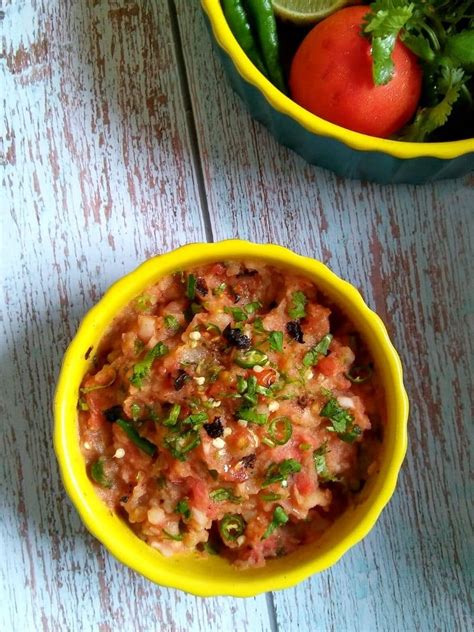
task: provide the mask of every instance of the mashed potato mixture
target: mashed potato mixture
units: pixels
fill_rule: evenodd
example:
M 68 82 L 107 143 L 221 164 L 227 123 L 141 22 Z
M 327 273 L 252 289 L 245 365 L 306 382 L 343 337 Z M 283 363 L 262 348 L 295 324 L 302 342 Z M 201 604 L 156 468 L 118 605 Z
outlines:
M 383 393 L 367 349 L 347 318 L 319 292 L 313 282 L 301 276 L 255 261 L 233 261 L 206 265 L 166 276 L 130 303 L 114 320 L 103 339 L 89 371 L 82 381 L 78 405 L 81 447 L 90 477 L 104 501 L 125 519 L 138 536 L 165 555 L 194 551 L 223 555 L 240 567 L 263 566 L 267 558 L 284 555 L 302 544 L 316 540 L 359 493 L 367 478 L 377 470 L 385 413 Z

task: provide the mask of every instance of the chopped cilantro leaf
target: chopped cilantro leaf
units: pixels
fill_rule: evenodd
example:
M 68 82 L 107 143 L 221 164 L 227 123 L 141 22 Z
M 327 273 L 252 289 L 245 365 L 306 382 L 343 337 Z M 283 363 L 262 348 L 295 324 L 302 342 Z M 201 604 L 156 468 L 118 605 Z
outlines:
M 347 410 L 341 407 L 335 398 L 331 398 L 320 411 L 321 416 L 329 419 L 332 425 L 326 429 L 337 434 L 340 439 L 348 443 L 354 442 L 361 433 L 361 429 L 353 423 L 354 419 L 353 415 Z
M 272 520 L 269 524 L 265 532 L 262 537 L 262 540 L 268 538 L 278 527 L 287 523 L 289 519 L 288 515 L 285 512 L 280 506 L 277 506 L 274 511 Z
M 263 320 L 260 318 L 256 318 L 253 323 L 253 327 L 255 332 L 260 333 L 264 333 L 266 332 L 265 328 L 263 324 Z
M 216 296 L 221 296 L 226 289 L 227 288 L 227 284 L 225 282 L 221 282 L 215 289 L 214 287 L 213 294 Z
M 314 346 L 304 355 L 303 362 L 304 366 L 308 367 L 313 366 L 317 364 L 321 356 L 326 356 L 328 352 L 329 348 L 331 342 L 333 337 L 331 334 L 327 334 Z
M 258 301 L 255 301 L 248 304 L 244 307 L 244 309 L 247 315 L 251 315 L 253 314 L 257 311 L 262 308 L 262 304 Z
M 313 452 L 313 458 L 316 471 L 318 475 L 323 482 L 335 481 L 338 479 L 332 475 L 327 466 L 326 457 L 328 451 L 327 446 L 327 440 Z
M 171 331 L 175 332 L 179 330 L 180 329 L 180 325 L 177 319 L 172 315 L 165 315 L 164 318 L 164 323 L 166 328 Z
M 168 347 L 161 342 L 159 342 L 150 350 L 149 350 L 142 361 L 134 365 L 133 372 L 130 381 L 136 388 L 141 388 L 143 380 L 148 377 L 154 360 L 163 356 L 168 352 Z
M 294 319 L 304 318 L 306 315 L 306 310 L 307 298 L 305 294 L 301 291 L 297 291 L 292 294 L 290 309 L 288 309 L 288 313 L 291 318 Z
M 270 333 L 269 340 L 270 348 L 275 351 L 280 353 L 283 349 L 283 333 L 280 331 L 273 331 Z
M 264 425 L 267 421 L 268 415 L 262 413 L 258 413 L 255 409 L 247 407 L 243 407 L 238 410 L 236 414 L 238 419 L 242 419 L 249 422 L 254 423 L 258 425 Z
M 247 320 L 247 315 L 244 311 L 244 310 L 239 307 L 225 307 L 224 310 L 227 313 L 231 314 L 236 322 L 243 322 L 243 321 Z
M 301 471 L 301 464 L 294 459 L 290 458 L 291 459 L 286 459 L 279 463 L 273 463 L 268 467 L 265 478 L 262 484 L 262 487 L 266 487 L 274 483 L 286 481 L 291 474 Z

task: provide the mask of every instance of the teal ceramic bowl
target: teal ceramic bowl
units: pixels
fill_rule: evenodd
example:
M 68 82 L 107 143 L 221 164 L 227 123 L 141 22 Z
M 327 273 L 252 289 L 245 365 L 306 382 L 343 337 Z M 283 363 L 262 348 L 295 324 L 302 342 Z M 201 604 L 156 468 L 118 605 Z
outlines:
M 377 138 L 351 131 L 317 117 L 298 105 L 272 85 L 257 69 L 243 52 L 227 24 L 219 0 L 200 0 L 210 27 L 224 68 L 232 86 L 246 104 L 252 116 L 264 124 L 278 141 L 298 153 L 308 162 L 331 170 L 341 176 L 383 183 L 408 183 L 417 184 L 465 175 L 474 169 L 474 139 L 435 143 L 410 143 Z

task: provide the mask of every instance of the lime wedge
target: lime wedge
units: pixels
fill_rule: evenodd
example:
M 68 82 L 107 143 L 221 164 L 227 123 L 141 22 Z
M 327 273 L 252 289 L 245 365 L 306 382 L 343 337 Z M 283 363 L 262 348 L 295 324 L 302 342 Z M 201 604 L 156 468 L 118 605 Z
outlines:
M 291 21 L 296 24 L 310 24 L 321 20 L 345 6 L 356 3 L 355 0 L 272 0 L 273 7 L 276 15 L 285 20 Z

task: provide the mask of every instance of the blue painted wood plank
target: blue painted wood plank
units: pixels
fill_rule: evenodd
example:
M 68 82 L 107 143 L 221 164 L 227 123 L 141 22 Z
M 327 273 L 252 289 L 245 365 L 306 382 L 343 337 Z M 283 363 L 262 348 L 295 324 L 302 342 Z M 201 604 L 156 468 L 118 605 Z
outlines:
M 1 407 L 0 460 L 0 630 L 74 632 L 122 630 L 151 631 L 222 631 L 237 628 L 263 631 L 269 628 L 266 597 L 249 600 L 214 599 L 206 601 L 156 586 L 121 566 L 85 530 L 62 489 L 52 448 L 52 395 L 61 357 L 82 315 L 112 282 L 151 255 L 167 250 L 185 242 L 206 239 L 182 95 L 167 2 L 40 2 L 19 1 L 2 6 L 0 75 L 1 97 L 7 101 L 0 122 L 2 144 L 0 210 L 2 290 L 0 356 Z
M 411 400 L 410 447 L 396 495 L 369 537 L 333 568 L 293 589 L 273 595 L 280 630 L 360 632 L 454 630 L 472 630 L 469 590 L 472 565 L 472 489 L 469 485 L 472 465 L 469 455 L 472 402 L 472 287 L 474 183 L 473 177 L 421 187 L 382 186 L 346 181 L 308 165 L 290 151 L 278 146 L 264 128 L 250 119 L 243 106 L 227 85 L 197 5 L 178 0 L 177 6 L 214 238 L 242 237 L 264 242 L 276 242 L 327 262 L 334 271 L 354 283 L 386 323 L 405 364 L 407 386 Z

